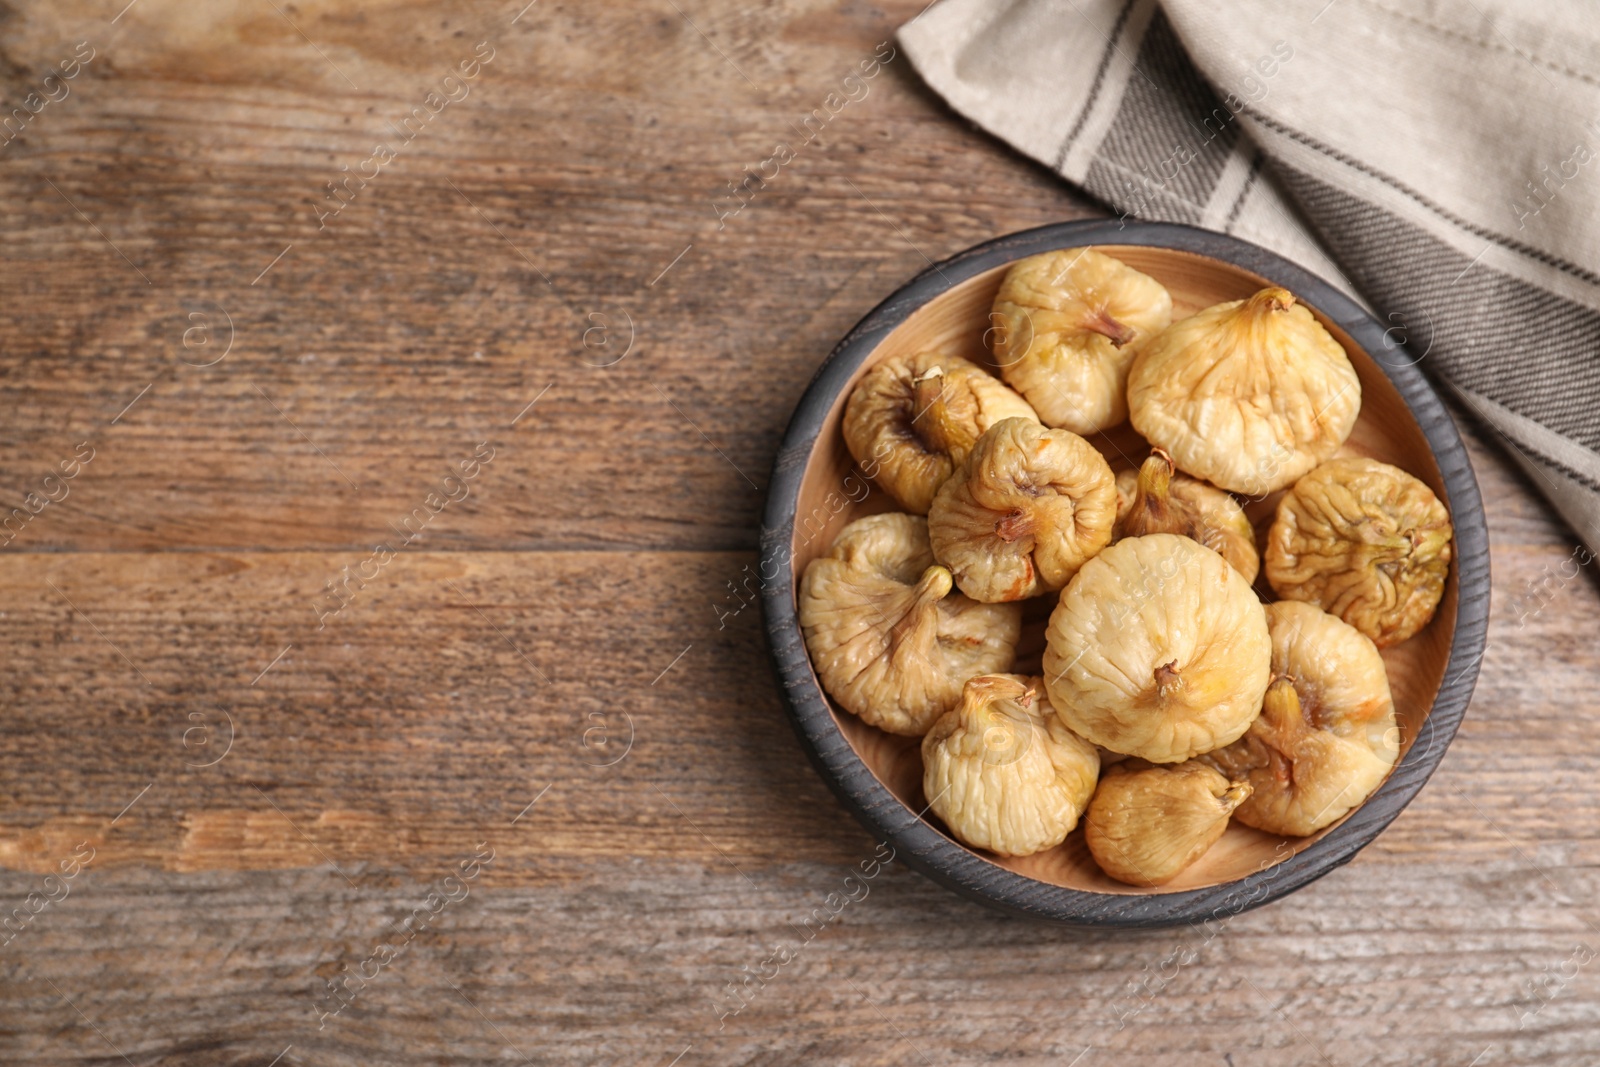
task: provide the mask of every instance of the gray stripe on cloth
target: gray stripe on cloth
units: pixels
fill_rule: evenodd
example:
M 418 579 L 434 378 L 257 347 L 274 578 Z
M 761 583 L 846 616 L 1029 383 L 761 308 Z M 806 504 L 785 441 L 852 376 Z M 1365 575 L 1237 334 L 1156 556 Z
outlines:
M 1126 0 L 1118 14 L 1116 21 L 1106 38 L 1091 86 L 1076 120 L 1062 142 L 1052 167 L 1059 172 L 1063 169 L 1066 155 L 1081 134 L 1106 82 L 1109 66 L 1119 47 L 1118 42 L 1129 22 L 1129 16 L 1133 12 L 1136 0 Z
M 1274 174 L 1305 209 L 1322 241 L 1379 311 L 1379 317 L 1401 325 L 1413 339 L 1422 334 L 1423 368 L 1567 438 L 1593 455 L 1600 453 L 1600 377 L 1592 372 L 1600 338 L 1600 314 L 1478 263 L 1412 223 L 1294 168 L 1278 165 Z M 1559 456 L 1545 453 L 1547 461 L 1562 463 Z
M 1182 221 L 1198 223 L 1237 138 L 1237 125 L 1233 117 L 1187 61 L 1165 15 L 1159 12 L 1150 21 L 1116 117 L 1098 149 L 1097 161 L 1105 168 L 1101 173 L 1120 183 L 1116 190 L 1089 188 L 1092 193 L 1123 206 L 1149 199 L 1170 205 L 1184 205 Z
M 1249 119 L 1388 186 L 1459 229 L 1555 268 L 1592 284 L 1600 285 L 1600 272 L 1594 271 L 1462 218 L 1401 181 L 1321 142 L 1305 133 L 1247 106 L 1244 110 Z
M 1248 175 L 1242 189 L 1230 208 L 1224 227 L 1224 232 L 1233 232 L 1233 228 L 1250 194 L 1261 174 L 1263 160 L 1259 154 L 1254 152 Z

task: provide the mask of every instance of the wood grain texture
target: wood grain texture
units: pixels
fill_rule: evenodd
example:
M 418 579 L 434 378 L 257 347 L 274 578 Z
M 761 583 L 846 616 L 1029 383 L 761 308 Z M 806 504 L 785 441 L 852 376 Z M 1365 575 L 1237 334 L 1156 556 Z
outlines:
M 58 895 L 0 949 L 0 1061 L 66 1065 L 607 1063 L 951 1064 L 977 1062 L 1173 1065 L 1590 1064 L 1600 1057 L 1597 968 L 1566 965 L 1580 945 L 1600 951 L 1593 871 L 1600 862 L 1594 570 L 1496 446 L 1468 433 L 1489 513 L 1496 601 L 1477 697 L 1438 775 L 1356 862 L 1284 901 L 1209 931 L 1091 932 L 1046 929 L 989 915 L 895 864 L 805 946 L 796 931 L 876 845 L 831 798 L 786 725 L 754 605 L 737 612 L 773 453 L 793 404 L 838 336 L 926 263 L 992 236 L 1097 210 L 943 110 L 897 59 L 722 230 L 712 205 L 922 5 L 665 3 L 520 5 L 189 0 L 69 1 L 0 8 L 0 88 L 13 108 L 85 39 L 97 57 L 0 152 L 0 487 L 11 510 L 85 440 L 96 458 L 0 552 L 0 914 Z M 493 30 L 497 58 L 322 232 L 310 210 L 343 164 L 353 170 L 482 35 Z M 361 562 L 480 440 L 498 449 L 483 474 L 320 633 L 313 604 L 327 581 Z M 339 1015 L 318 1029 L 313 986 L 361 964 L 481 841 L 497 858 Z M 624 309 L 637 325 L 635 349 L 610 368 L 582 332 Z M 727 987 L 785 946 L 798 954 L 726 1021 Z M 236 325 L 228 358 L 183 343 L 196 312 L 218 331 L 221 307 Z M 44 881 L 83 842 L 96 852 L 66 887 Z M 209 768 L 221 736 L 222 710 L 236 721 L 235 747 Z

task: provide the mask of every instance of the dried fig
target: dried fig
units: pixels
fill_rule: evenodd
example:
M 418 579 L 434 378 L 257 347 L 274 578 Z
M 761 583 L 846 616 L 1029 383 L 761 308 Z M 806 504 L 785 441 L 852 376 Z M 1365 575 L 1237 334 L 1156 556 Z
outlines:
M 1074 828 L 1094 789 L 1100 762 L 1095 747 L 1069 731 L 1054 714 L 1043 691 L 1042 679 L 1010 675 L 988 675 L 967 680 L 960 705 L 938 719 L 923 739 L 924 791 L 930 806 L 962 842 L 1007 856 L 1030 855 L 1059 845 Z
M 1038 421 L 1033 408 L 1010 388 L 975 364 L 955 356 L 927 352 L 889 358 L 867 371 L 848 399 L 843 420 L 843 435 L 854 458 L 905 511 L 926 515 L 935 491 L 950 475 L 982 433 L 1003 418 L 1017 417 Z
M 935 564 L 928 542 L 926 519 L 890 512 L 859 519 L 844 527 L 827 555 L 813 560 L 806 568 L 800 588 L 799 617 L 815 670 L 825 689 L 843 707 L 872 725 L 898 735 L 921 736 L 938 716 L 957 704 L 966 678 L 1010 668 L 1021 629 L 1021 605 L 983 605 L 953 591 L 950 571 Z
M 1374 644 L 1354 628 L 1306 603 L 1283 601 L 1267 606 L 1275 680 L 1267 691 L 1262 713 L 1242 739 L 1222 750 L 1200 757 L 1227 775 L 1248 781 L 1255 790 L 1235 814 L 1242 823 L 1275 833 L 1305 836 L 1327 826 L 1367 799 L 1383 781 L 1398 756 L 1398 727 L 1383 660 Z
M 1158 763 L 1176 763 L 1230 743 L 1242 735 L 1258 712 L 1269 679 L 1270 644 L 1262 605 L 1241 575 L 1218 555 L 1190 539 L 1171 534 L 1155 534 L 1119 540 L 1086 563 L 1063 592 L 1049 622 L 1043 667 L 1052 704 L 1068 728 L 1100 746 Z
M 1333 454 L 1350 434 L 1360 409 L 1361 391 L 1357 375 L 1341 345 L 1287 290 L 1267 287 L 1246 300 L 1218 304 L 1175 323 L 1147 344 L 1136 358 L 1128 379 L 1131 423 L 1151 443 L 1169 453 L 1181 470 L 1233 492 L 1256 495 L 1283 488 Z
M 1117 425 L 1127 417 L 1126 388 L 1129 367 L 1140 346 L 1171 323 L 1171 297 L 1161 283 L 1094 249 L 1082 248 L 1047 253 L 1020 260 L 1009 269 L 992 306 L 991 346 L 1005 380 L 1023 394 L 1046 424 L 1087 435 Z
M 1184 535 L 1221 554 L 1249 583 L 1254 581 L 1261 565 L 1255 546 L 1254 529 L 1239 503 L 1229 494 L 1175 470 L 1172 459 L 1158 448 L 1147 458 L 1138 471 L 1122 471 L 1117 476 L 1118 509 L 1113 539 L 1163 532 Z
M 1445 507 L 1425 484 L 1398 468 L 1371 459 L 1352 457 L 1329 461 L 1300 479 L 1280 501 L 1268 538 L 1265 563 L 1268 581 L 1281 598 L 1309 602 L 1345 620 L 1383 649 L 1411 637 L 1433 618 L 1443 593 L 1452 554 L 1452 526 Z
M 1131 769 L 1119 765 L 1111 769 L 1099 784 L 1085 816 L 1085 842 L 1100 867 L 1113 878 L 1135 886 L 1155 886 L 1167 883 L 1200 858 L 1225 832 L 1231 815 L 1250 795 L 1253 787 L 1245 781 L 1233 781 L 1196 759 L 1176 765 Z
M 1006 419 L 990 428 L 974 446 L 966 461 L 936 494 L 929 516 L 929 532 L 936 559 L 950 568 L 961 591 L 982 602 L 1016 601 L 1063 587 L 1083 563 L 1109 542 L 1116 506 L 1115 482 L 1105 458 L 1085 440 L 1068 430 L 1050 429 L 1026 419 Z

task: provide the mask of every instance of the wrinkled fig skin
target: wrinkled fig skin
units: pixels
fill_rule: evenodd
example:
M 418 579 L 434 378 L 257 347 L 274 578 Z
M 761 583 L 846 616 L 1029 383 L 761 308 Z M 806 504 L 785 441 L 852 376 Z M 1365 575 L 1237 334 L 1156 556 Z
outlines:
M 1176 471 L 1169 456 L 1157 449 L 1142 465 L 1139 471 L 1122 471 L 1117 476 L 1118 510 L 1112 540 L 1154 533 L 1171 533 L 1185 536 L 1221 554 L 1249 583 L 1254 581 L 1261 565 L 1255 546 L 1254 529 L 1239 503 L 1225 492 Z
M 865 374 L 847 401 L 842 430 L 851 455 L 904 510 L 926 516 L 934 494 L 984 431 L 1003 418 L 1017 417 L 1038 421 L 1033 409 L 1010 388 L 977 365 L 958 357 L 927 352 L 885 359 Z
M 983 605 L 953 591 L 950 572 L 935 564 L 928 542 L 926 520 L 916 516 L 890 513 L 867 516 L 846 526 L 826 556 L 811 561 L 804 574 L 799 596 L 799 617 L 813 665 L 825 689 L 840 705 L 873 726 L 897 734 L 920 737 L 937 717 L 957 704 L 966 678 L 1010 669 L 1021 628 L 1021 605 Z
M 1019 260 L 1007 273 L 992 308 L 990 342 L 1003 377 L 1029 401 L 1046 424 L 1087 435 L 1117 425 L 1127 418 L 1126 387 L 1129 367 L 1140 346 L 1171 323 L 1171 297 L 1165 288 L 1153 279 L 1094 249 L 1069 249 Z
M 1086 563 L 1062 594 L 1048 624 L 1043 665 L 1052 704 L 1068 728 L 1100 746 L 1158 763 L 1178 763 L 1239 739 L 1257 714 L 1270 677 L 1270 645 L 1264 609 L 1244 578 L 1218 555 L 1187 538 L 1171 534 L 1155 534 L 1118 541 Z
M 1002 420 L 983 435 L 965 462 L 936 494 L 928 521 L 935 558 L 951 570 L 961 591 L 987 604 L 1020 600 L 1063 587 L 1083 563 L 1109 542 L 1116 509 L 1115 481 L 1102 454 L 1071 431 L 1047 428 L 1026 419 Z
M 1073 830 L 1095 787 L 1100 765 L 1097 749 L 1062 725 L 1050 707 L 1041 679 L 1010 675 L 989 675 L 968 680 L 959 706 L 941 717 L 923 738 L 924 790 L 931 808 L 963 843 L 1005 856 L 1026 856 L 1058 846 Z
M 1253 792 L 1248 782 L 1234 781 L 1199 761 L 1188 761 L 1175 766 L 1140 769 L 1113 768 L 1099 784 L 1085 816 L 1085 842 L 1098 865 L 1113 879 L 1136 886 L 1158 886 L 1170 881 L 1202 857 L 1225 832 L 1231 815 Z
M 1142 349 L 1129 374 L 1128 399 L 1132 424 L 1151 444 L 1169 453 L 1180 470 L 1232 492 L 1257 496 L 1283 488 L 1335 453 L 1354 427 L 1362 401 L 1359 380 L 1343 348 L 1287 290 L 1268 287 L 1246 300 L 1215 305 L 1172 325 Z
M 1452 554 L 1452 528 L 1446 508 L 1426 485 L 1400 469 L 1374 460 L 1352 456 L 1327 462 L 1305 476 L 1281 500 L 1266 545 L 1267 580 L 1281 598 L 1309 602 L 1353 625 L 1383 649 L 1411 637 L 1433 618 L 1443 593 Z
M 1255 791 L 1234 816 L 1241 822 L 1272 833 L 1305 836 L 1329 825 L 1366 800 L 1381 784 L 1397 758 L 1399 733 L 1383 660 L 1374 644 L 1356 629 L 1310 605 L 1283 600 L 1267 607 L 1275 679 L 1265 698 L 1263 712 L 1242 739 L 1227 748 L 1201 757 L 1224 773 L 1248 781 Z

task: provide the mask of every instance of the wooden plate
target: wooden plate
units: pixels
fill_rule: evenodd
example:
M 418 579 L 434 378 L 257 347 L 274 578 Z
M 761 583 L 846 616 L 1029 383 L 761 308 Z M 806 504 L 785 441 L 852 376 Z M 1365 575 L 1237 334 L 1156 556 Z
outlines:
M 1179 225 L 1090 222 L 1049 226 L 990 241 L 929 269 L 877 307 L 846 336 L 814 378 L 796 409 L 774 466 L 762 532 L 761 590 L 771 648 L 793 722 L 820 772 L 855 815 L 913 867 L 964 895 L 1011 913 L 1081 925 L 1162 926 L 1224 917 L 1281 897 L 1346 862 L 1384 829 L 1416 794 L 1443 757 L 1469 702 L 1485 641 L 1489 600 L 1488 538 L 1477 484 L 1455 426 L 1405 348 L 1363 309 L 1321 280 L 1262 248 L 1223 235 Z M 1297 294 L 1349 353 L 1363 388 L 1360 419 L 1341 454 L 1364 454 L 1398 466 L 1425 481 L 1449 508 L 1455 528 L 1454 559 L 1440 610 L 1423 632 L 1383 653 L 1402 731 L 1401 759 L 1379 792 L 1338 823 L 1309 838 L 1281 838 L 1235 824 L 1203 859 L 1173 882 L 1153 890 L 1124 886 L 1101 873 L 1083 845 L 1081 825 L 1060 848 L 1013 860 L 961 845 L 924 808 L 919 741 L 881 732 L 831 704 L 812 669 L 797 618 L 796 593 L 803 569 L 855 518 L 894 506 L 856 470 L 839 430 L 844 406 L 855 383 L 870 366 L 892 354 L 933 347 L 994 368 L 983 339 L 993 298 L 1010 263 L 1029 255 L 1090 244 L 1161 281 L 1172 292 L 1174 319 L 1275 283 Z M 1028 602 L 1017 672 L 1037 672 L 1053 595 Z M 1136 466 L 1149 448 L 1127 424 L 1092 439 L 1116 470 Z M 1259 535 L 1270 525 L 1279 493 L 1246 504 Z

